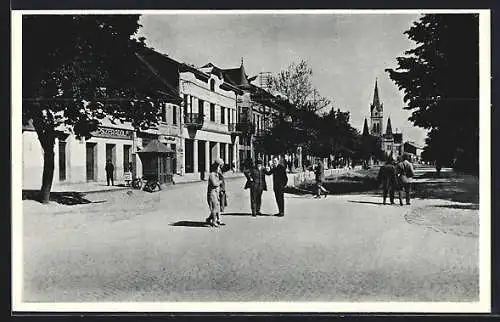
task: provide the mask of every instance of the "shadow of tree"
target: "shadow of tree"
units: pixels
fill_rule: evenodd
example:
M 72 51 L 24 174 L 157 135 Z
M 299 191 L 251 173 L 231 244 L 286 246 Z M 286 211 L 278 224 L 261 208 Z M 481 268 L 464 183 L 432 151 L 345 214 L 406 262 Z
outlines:
M 50 200 L 57 203 L 67 205 L 71 205 L 88 204 L 93 202 L 85 198 L 84 197 L 84 193 L 72 191 L 73 192 L 50 192 Z M 22 190 L 22 200 L 31 200 L 41 202 L 40 191 L 38 190 Z
M 479 205 L 477 204 L 470 204 L 464 205 L 458 204 L 455 204 L 451 205 L 435 205 L 435 207 L 444 208 L 456 209 L 469 210 L 479 210 Z
M 457 202 L 466 203 L 479 204 L 479 185 L 477 180 L 465 180 L 462 182 L 442 182 L 426 183 L 424 182 L 412 184 L 412 194 L 414 198 L 429 199 L 442 199 Z

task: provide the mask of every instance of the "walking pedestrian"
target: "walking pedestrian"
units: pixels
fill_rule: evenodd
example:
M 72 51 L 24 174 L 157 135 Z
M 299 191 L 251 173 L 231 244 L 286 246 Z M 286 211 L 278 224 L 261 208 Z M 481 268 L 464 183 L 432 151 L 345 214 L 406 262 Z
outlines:
M 249 163 L 249 168 L 244 171 L 245 176 L 247 179 L 244 189 L 250 189 L 250 196 L 251 208 L 252 216 L 255 217 L 261 214 L 261 207 L 262 195 L 263 191 L 267 191 L 267 186 L 265 176 L 266 175 L 265 170 L 263 167 L 262 160 L 258 159 L 255 166 L 252 166 L 251 161 Z
M 111 185 L 110 184 L 111 181 L 112 185 L 113 187 L 114 185 L 114 166 L 111 161 L 111 160 L 108 159 L 105 167 L 107 182 L 107 186 Z
M 398 176 L 398 182 L 400 187 L 399 194 L 400 204 L 403 205 L 401 195 L 403 189 L 405 192 L 406 205 L 411 205 L 410 198 L 410 178 L 414 177 L 414 172 L 413 167 L 409 160 L 410 158 L 408 154 L 403 154 L 403 158 L 399 157 L 399 161 L 396 167 L 396 171 Z
M 214 162 L 210 168 L 210 172 L 208 180 L 207 195 L 207 200 L 210 212 L 210 216 L 205 220 L 213 227 L 218 227 L 220 220 L 219 216 L 220 210 L 220 188 L 221 182 L 219 178 L 220 170 L 220 163 Z
M 314 198 L 321 198 L 322 193 L 326 199 L 328 192 L 323 186 L 323 183 L 325 179 L 324 168 L 323 164 L 321 160 L 318 160 L 317 164 L 314 170 L 315 175 L 316 187 L 316 197 Z
M 397 188 L 398 182 L 396 168 L 394 165 L 394 161 L 391 159 L 387 160 L 385 165 L 380 168 L 377 179 L 379 183 L 381 183 L 383 191 L 383 204 L 386 204 L 387 195 L 389 194 L 390 203 L 394 205 L 395 190 L 400 190 Z M 399 194 L 400 202 L 402 204 L 401 194 Z
M 283 218 L 284 214 L 284 190 L 288 182 L 288 178 L 287 176 L 285 167 L 280 163 L 279 159 L 275 157 L 270 163 L 270 167 L 266 169 L 266 174 L 273 176 L 273 188 L 277 205 L 279 212 L 275 215 Z

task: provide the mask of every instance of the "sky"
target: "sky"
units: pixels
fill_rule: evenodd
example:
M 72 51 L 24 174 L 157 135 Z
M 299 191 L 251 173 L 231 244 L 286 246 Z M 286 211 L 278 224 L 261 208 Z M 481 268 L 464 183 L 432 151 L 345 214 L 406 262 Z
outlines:
M 243 58 L 246 73 L 250 77 L 262 72 L 278 73 L 292 63 L 305 59 L 313 70 L 312 82 L 322 96 L 332 100 L 334 108 L 350 112 L 352 126 L 362 131 L 365 116 L 369 121 L 370 105 L 372 101 L 375 81 L 378 78 L 379 95 L 384 107 L 384 133 L 388 117 L 390 117 L 393 131 L 403 132 L 403 139 L 413 141 L 423 146 L 427 131 L 414 127 L 408 119 L 412 111 L 404 110 L 403 94 L 389 78 L 384 68 L 395 68 L 397 64 L 396 57 L 403 55 L 404 51 L 417 46 L 403 34 L 421 16 L 418 14 L 327 14 L 165 14 L 143 15 L 140 22 L 143 26 L 138 35 L 146 37 L 146 43 L 156 50 L 182 62 L 200 67 L 209 61 L 222 68 L 238 68 Z

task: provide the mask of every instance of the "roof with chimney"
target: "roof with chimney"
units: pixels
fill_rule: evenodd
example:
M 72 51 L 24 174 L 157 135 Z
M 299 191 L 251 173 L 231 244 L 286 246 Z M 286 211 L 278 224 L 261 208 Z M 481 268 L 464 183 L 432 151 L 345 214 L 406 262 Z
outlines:
M 231 69 L 222 69 L 218 67 L 211 63 L 208 63 L 200 68 L 207 70 L 211 70 L 212 73 L 221 75 L 225 81 L 238 88 L 243 89 L 250 90 L 251 86 L 250 82 L 256 78 L 256 77 L 249 78 L 245 71 L 244 64 L 242 59 L 240 67 Z

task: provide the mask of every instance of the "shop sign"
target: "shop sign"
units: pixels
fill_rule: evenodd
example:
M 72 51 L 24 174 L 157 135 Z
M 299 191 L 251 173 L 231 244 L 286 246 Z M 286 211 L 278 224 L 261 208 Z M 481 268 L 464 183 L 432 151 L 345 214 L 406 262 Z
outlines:
M 95 137 L 111 138 L 122 139 L 132 139 L 133 137 L 133 131 L 129 130 L 123 129 L 104 127 L 99 127 L 92 135 Z

